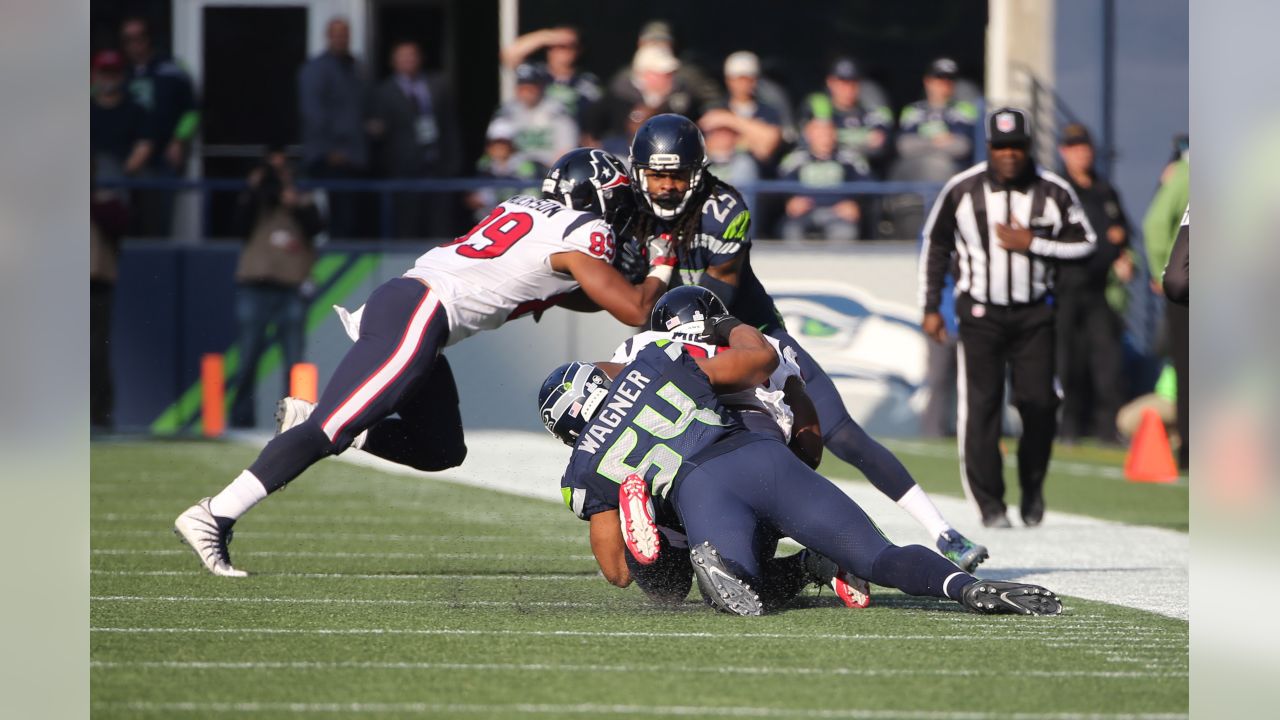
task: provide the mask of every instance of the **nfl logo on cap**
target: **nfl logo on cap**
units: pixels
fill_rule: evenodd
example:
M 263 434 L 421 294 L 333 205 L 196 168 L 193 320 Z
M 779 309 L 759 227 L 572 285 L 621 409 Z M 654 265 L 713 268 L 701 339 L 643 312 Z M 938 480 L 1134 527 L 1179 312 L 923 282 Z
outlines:
M 1009 133 L 1015 130 L 1016 126 L 1016 119 L 1013 113 L 1008 112 L 998 113 L 995 119 L 996 129 L 1002 133 Z

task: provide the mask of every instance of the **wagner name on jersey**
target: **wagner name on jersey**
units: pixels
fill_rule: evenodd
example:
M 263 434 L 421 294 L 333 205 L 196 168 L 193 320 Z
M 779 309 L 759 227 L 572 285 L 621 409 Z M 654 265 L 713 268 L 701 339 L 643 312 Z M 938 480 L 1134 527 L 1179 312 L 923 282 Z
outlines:
M 667 498 L 686 461 L 696 461 L 699 455 L 734 434 L 752 438 L 722 405 L 705 374 L 681 344 L 661 339 L 644 347 L 631 362 L 619 372 L 596 414 L 581 432 L 561 482 L 566 504 L 579 518 L 588 519 L 597 513 L 618 508 L 618 487 L 629 475 L 636 474 L 644 479 L 653 498 L 659 525 L 674 527 L 673 511 Z
M 437 247 L 420 256 L 405 276 L 424 279 L 446 309 L 450 329 L 447 345 L 452 345 L 479 331 L 497 328 L 510 319 L 552 306 L 561 297 L 580 287 L 572 276 L 552 270 L 549 256 L 568 251 L 580 252 L 612 263 L 616 245 L 611 227 L 596 215 L 571 209 L 555 201 L 517 195 L 498 205 L 486 218 L 453 243 Z

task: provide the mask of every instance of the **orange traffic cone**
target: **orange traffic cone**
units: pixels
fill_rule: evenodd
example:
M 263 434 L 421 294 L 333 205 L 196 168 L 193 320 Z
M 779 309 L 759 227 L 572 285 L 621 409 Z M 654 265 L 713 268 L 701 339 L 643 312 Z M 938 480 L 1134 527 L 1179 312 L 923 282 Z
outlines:
M 1124 470 L 1125 477 L 1130 481 L 1141 482 L 1166 483 L 1177 482 L 1178 472 L 1164 426 L 1156 410 L 1149 408 L 1143 411 L 1139 427 L 1133 438 L 1125 463 Z

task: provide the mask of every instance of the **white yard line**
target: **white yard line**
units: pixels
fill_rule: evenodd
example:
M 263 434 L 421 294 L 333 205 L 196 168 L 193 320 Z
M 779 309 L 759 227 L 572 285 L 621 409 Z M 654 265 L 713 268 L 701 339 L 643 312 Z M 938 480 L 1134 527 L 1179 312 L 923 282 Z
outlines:
M 936 711 L 901 709 L 885 710 L 850 708 L 812 710 L 750 706 L 712 706 L 573 704 L 472 704 L 412 702 L 388 703 L 241 702 L 237 703 L 192 702 L 123 702 L 119 703 L 93 703 L 95 708 L 132 710 L 138 712 L 241 713 L 315 714 L 388 713 L 429 715 L 445 713 L 472 713 L 502 716 L 521 714 L 552 715 L 616 715 L 696 717 L 807 718 L 826 720 L 987 720 L 992 717 L 1004 720 L 1174 720 L 1186 718 L 1187 714 L 1141 713 L 1102 713 L 1098 714 L 949 711 Z
M 1039 640 L 1056 647 L 1085 648 L 1098 647 L 1100 639 L 1081 633 L 1074 633 L 1070 639 L 1057 640 L 1062 637 L 1061 629 L 1052 627 L 1041 630 L 1015 628 L 1012 632 L 996 632 L 1000 628 L 970 629 L 958 634 L 913 633 L 861 633 L 827 634 L 750 632 L 719 633 L 696 631 L 642 631 L 574 630 L 548 631 L 503 629 L 486 630 L 462 628 L 391 628 L 311 627 L 289 628 L 251 627 L 168 627 L 134 626 L 125 627 L 91 626 L 91 633 L 131 635 L 244 635 L 361 636 L 467 636 L 490 637 L 512 636 L 533 637 L 687 639 L 706 639 L 720 642 L 732 640 L 793 640 L 808 643 L 824 641 L 846 642 L 850 641 L 923 642 L 947 641 L 972 642 L 976 639 L 995 642 Z M 1175 649 L 1187 647 L 1187 642 L 1168 638 L 1141 638 L 1142 648 Z
M 90 661 L 91 668 L 111 669 L 146 668 L 181 670 L 262 670 L 434 670 L 480 672 L 620 673 L 624 674 L 649 673 L 670 674 L 670 668 L 661 664 L 637 665 L 589 665 L 554 663 L 477 663 L 366 661 L 321 662 L 307 661 Z M 1110 671 L 1040 671 L 1020 669 L 997 670 L 933 669 L 906 668 L 902 669 L 877 668 L 819 667 L 724 666 L 720 667 L 683 667 L 681 673 L 762 676 L 896 677 L 1011 677 L 1121 679 L 1187 677 L 1188 672 Z

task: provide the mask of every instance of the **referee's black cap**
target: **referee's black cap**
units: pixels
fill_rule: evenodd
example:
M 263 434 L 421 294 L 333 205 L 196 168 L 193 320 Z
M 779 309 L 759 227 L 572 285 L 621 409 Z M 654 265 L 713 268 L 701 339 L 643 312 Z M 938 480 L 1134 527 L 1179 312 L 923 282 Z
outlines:
M 1031 140 L 1028 115 L 1024 110 L 1010 107 L 1002 107 L 993 111 L 988 118 L 987 130 L 988 142 L 994 146 L 1028 145 Z

